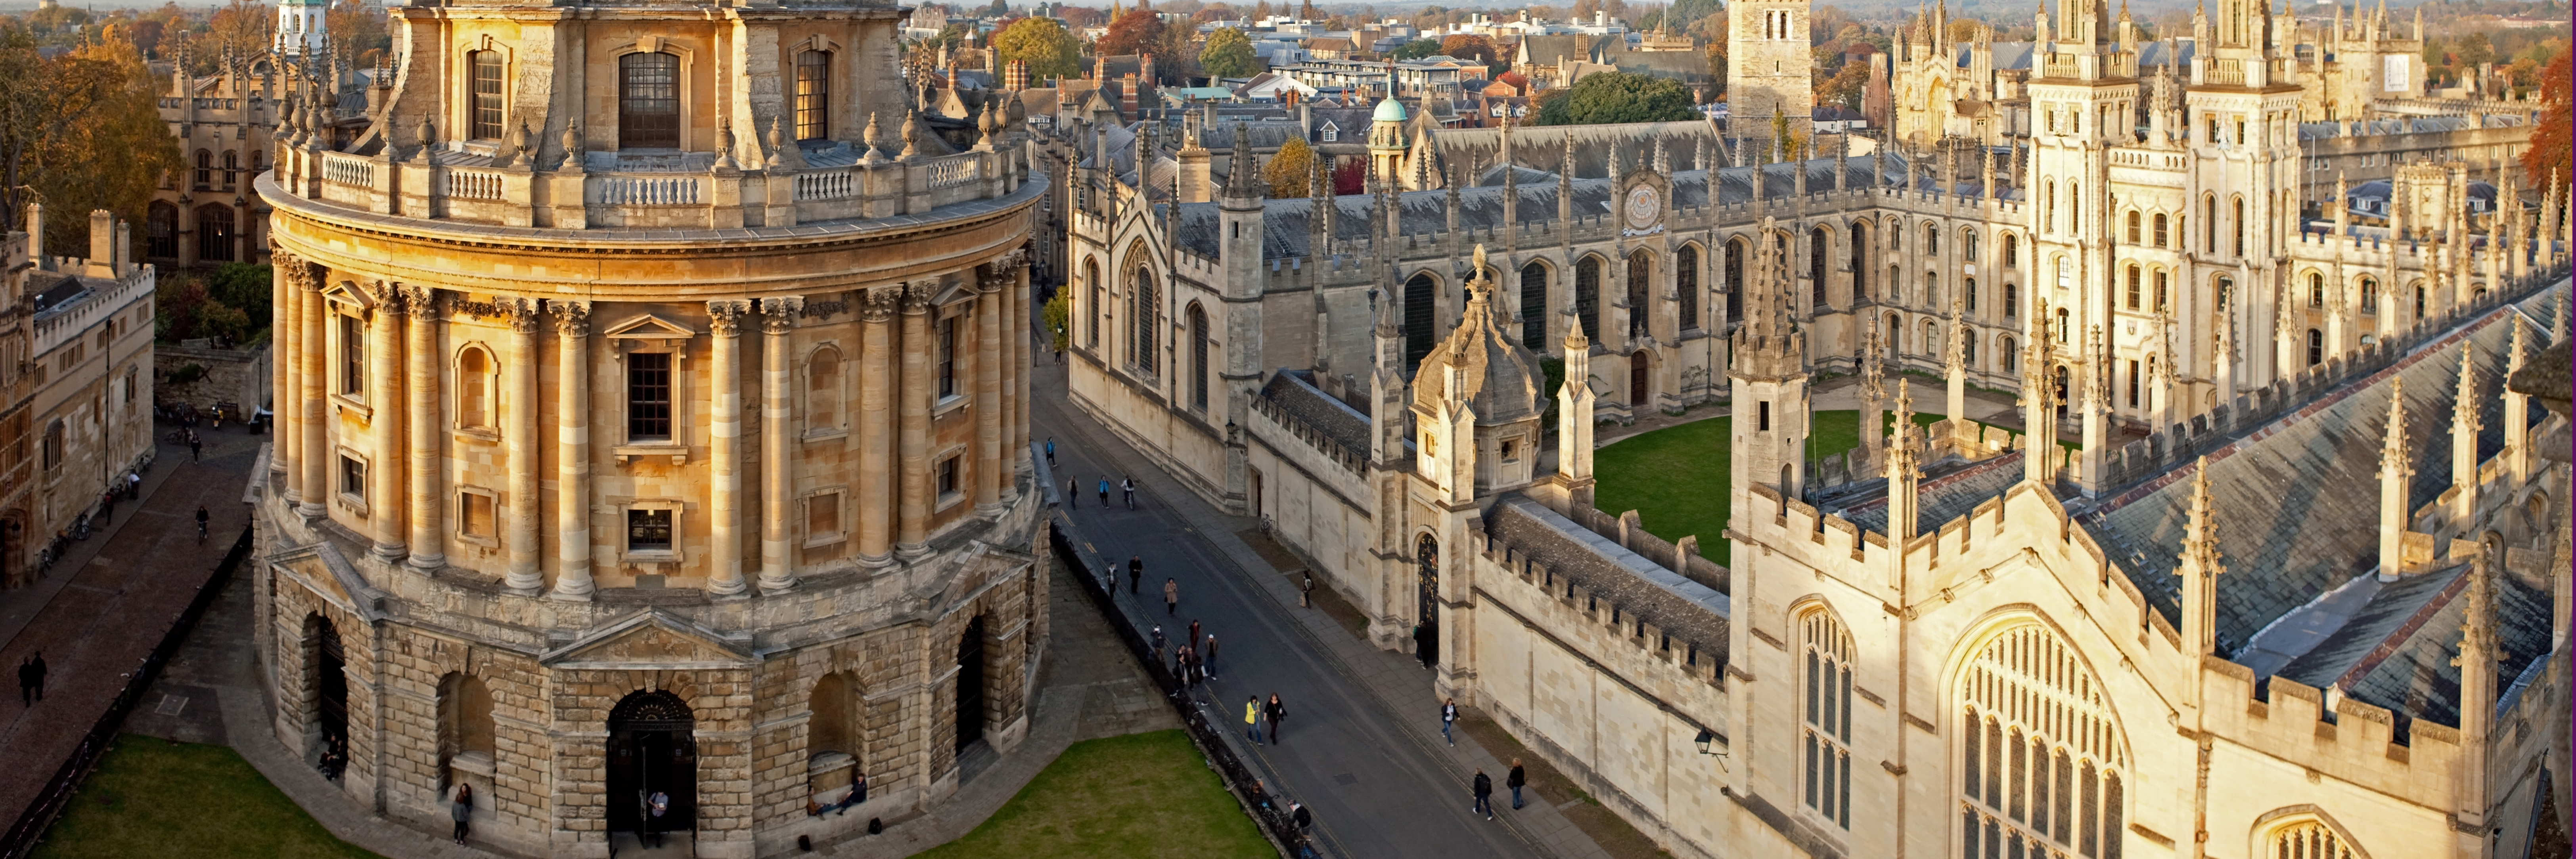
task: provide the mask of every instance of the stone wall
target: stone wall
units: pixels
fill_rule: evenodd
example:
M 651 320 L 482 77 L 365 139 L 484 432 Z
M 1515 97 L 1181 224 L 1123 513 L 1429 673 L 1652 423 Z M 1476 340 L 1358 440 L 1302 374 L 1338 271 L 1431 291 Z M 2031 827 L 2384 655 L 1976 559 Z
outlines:
M 158 344 L 154 353 L 153 372 L 156 384 L 154 395 L 157 405 L 191 404 L 203 413 L 221 400 L 236 403 L 248 412 L 271 407 L 271 351 L 265 343 L 249 349 L 219 349 L 203 346 Z M 190 365 L 201 368 L 195 380 L 173 384 L 173 376 Z

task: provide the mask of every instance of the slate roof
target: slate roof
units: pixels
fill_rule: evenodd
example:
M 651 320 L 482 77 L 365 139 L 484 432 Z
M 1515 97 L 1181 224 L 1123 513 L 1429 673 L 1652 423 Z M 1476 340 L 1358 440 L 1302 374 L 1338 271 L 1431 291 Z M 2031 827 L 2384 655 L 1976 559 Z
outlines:
M 1340 445 L 1352 451 L 1364 453 L 1370 450 L 1370 419 L 1367 414 L 1315 387 L 1307 377 L 1307 371 L 1282 371 L 1274 374 L 1259 394 L 1280 409 Z
M 2526 124 L 2523 115 L 2498 113 L 2475 116 L 2402 117 L 2345 123 L 2340 122 L 2300 123 L 2298 133 L 2301 140 L 2326 139 L 2342 137 L 2392 135 L 2445 132 L 2477 128 L 2518 127 Z
M 1694 643 L 1721 665 L 1725 663 L 1730 615 L 1729 598 L 1700 583 L 1694 582 L 1572 521 L 1539 502 L 1516 492 L 1502 495 L 1486 513 L 1487 536 L 1522 553 L 1557 577 L 1560 587 L 1569 580 L 1581 592 L 1587 589 L 1620 608 L 1623 616 L 1632 615 L 1663 630 L 1674 639 L 1678 650 L 1685 641 Z
M 1922 479 L 1918 483 L 1917 534 L 1931 533 L 1947 522 L 1970 513 L 1986 500 L 1998 497 L 2023 479 L 2023 452 L 2015 451 Z M 1867 531 L 1887 534 L 1888 515 L 1883 479 L 1877 497 L 1835 513 Z
M 2388 369 L 2348 384 L 2214 452 L 2208 463 L 2211 491 L 2218 510 L 2218 543 L 2229 571 L 2219 578 L 2216 634 L 2221 655 L 2235 654 L 2260 630 L 2314 598 L 2378 567 L 2378 499 L 2375 488 L 2392 380 L 2404 377 L 2409 441 L 2417 453 L 2407 506 L 2410 512 L 2433 500 L 2450 484 L 2450 428 L 2462 341 L 2477 345 L 2483 428 L 2478 442 L 2481 462 L 2501 449 L 2504 430 L 2500 385 L 2511 310 L 2499 309 L 2424 347 Z M 2188 510 L 2193 466 L 2187 465 L 2112 498 L 2080 520 L 2150 603 L 2169 618 L 2177 616 L 2179 581 L 2174 572 Z M 2326 672 L 2335 651 L 2323 645 L 2294 663 L 2304 677 Z M 2402 697 L 2371 702 L 2419 716 L 2437 711 L 2412 706 Z M 2534 615 L 2500 614 L 2499 628 L 2535 622 Z M 2367 636 L 2358 617 L 2335 635 Z M 2544 636 L 2548 623 L 2545 606 L 2535 620 Z M 2406 590 L 2373 598 L 2401 600 Z
M 2310 655 L 2333 648 L 2336 655 L 2365 650 L 2372 651 L 2341 677 L 2333 676 L 2334 662 L 2320 658 L 2314 679 L 2291 674 L 2302 666 L 2296 662 L 2281 674 L 2315 685 L 2343 685 L 2346 696 L 2409 716 L 2451 726 L 2459 725 L 2460 668 L 2451 664 L 2458 653 L 2468 600 L 2467 564 L 2447 572 L 2412 576 L 2398 584 L 2413 584 L 2411 580 L 2447 576 L 2447 585 L 2416 611 L 2402 618 L 2370 617 L 2373 626 L 2332 637 Z M 2497 660 L 2493 687 L 2500 691 L 2510 687 L 2527 666 L 2549 654 L 2551 607 L 2547 591 L 2501 571 L 2492 572 Z M 2415 587 L 2416 591 L 2431 589 L 2431 581 Z

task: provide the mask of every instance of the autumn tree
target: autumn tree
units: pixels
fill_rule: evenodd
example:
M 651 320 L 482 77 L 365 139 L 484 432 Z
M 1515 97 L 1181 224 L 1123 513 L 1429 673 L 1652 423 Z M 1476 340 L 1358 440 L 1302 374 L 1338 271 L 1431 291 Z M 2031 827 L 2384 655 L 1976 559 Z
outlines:
M 205 32 L 190 35 L 188 48 L 191 70 L 199 74 L 213 73 L 227 50 L 238 56 L 254 56 L 266 50 L 275 13 L 271 6 L 246 0 L 232 0 L 210 14 Z
M 1072 77 L 1080 73 L 1080 44 L 1055 18 L 1029 17 L 1014 21 L 992 37 L 991 44 L 1003 62 L 1026 61 L 1030 81 L 1036 81 L 1059 76 Z
M 1158 15 L 1149 10 L 1139 8 L 1125 13 L 1110 23 L 1107 32 L 1094 43 L 1094 53 L 1105 56 L 1116 56 L 1149 53 L 1162 41 L 1164 26 Z
M 52 219 L 45 243 L 58 247 L 86 247 L 86 212 L 102 208 L 139 223 L 163 177 L 181 169 L 180 153 L 157 109 L 158 88 L 140 53 L 125 39 L 103 39 L 48 59 L 39 53 L 35 34 L 16 22 L 0 22 L 0 220 L 17 229 L 31 195 L 62 215 Z
M 1275 199 L 1304 197 L 1309 194 L 1315 158 L 1314 152 L 1302 139 L 1293 137 L 1288 139 L 1262 169 L 1263 178 L 1269 189 L 1269 196 Z
M 1843 63 L 1837 72 L 1826 78 L 1815 83 L 1815 95 L 1819 102 L 1839 104 L 1844 107 L 1857 110 L 1860 106 L 1869 77 L 1869 64 L 1860 62 Z
M 390 46 L 387 13 L 380 9 L 371 9 L 359 0 L 343 0 L 330 6 L 326 12 L 326 25 L 335 45 L 352 51 L 360 64 L 371 66 L 377 63 Z
M 1443 39 L 1440 48 L 1441 54 L 1461 59 L 1472 59 L 1490 67 L 1506 64 L 1501 52 L 1485 35 L 1471 34 L 1456 34 Z
M 2521 156 L 2524 171 L 2533 185 L 2549 182 L 2563 188 L 2576 174 L 2576 165 L 2571 165 L 2571 127 L 2576 127 L 2576 117 L 2571 117 L 2571 101 L 2576 101 L 2576 84 L 2571 84 L 2571 75 L 2576 75 L 2576 69 L 2571 69 L 2570 54 L 2562 51 L 2555 56 L 2541 75 L 2540 99 L 2544 116 L 2531 135 L 2528 149 Z
M 1601 124 L 1690 120 L 1698 117 L 1691 95 L 1681 84 L 1673 80 L 1619 72 L 1605 72 L 1586 76 L 1558 96 L 1541 97 L 1536 125 Z
M 1269 18 L 1277 14 L 1268 0 L 1259 0 L 1252 9 L 1251 16 L 1255 21 Z
M 1198 55 L 1198 62 L 1205 74 L 1216 79 L 1250 77 L 1260 72 L 1263 67 L 1248 38 L 1241 29 L 1232 27 L 1219 27 L 1207 38 Z

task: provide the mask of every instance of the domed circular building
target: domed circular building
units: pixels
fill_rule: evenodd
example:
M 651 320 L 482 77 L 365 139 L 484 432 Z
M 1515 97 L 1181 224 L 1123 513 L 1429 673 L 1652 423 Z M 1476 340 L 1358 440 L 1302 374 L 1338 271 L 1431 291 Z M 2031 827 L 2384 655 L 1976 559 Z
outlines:
M 1027 444 L 1028 284 L 1024 249 L 1044 180 L 997 100 L 948 115 L 913 114 L 897 67 L 900 8 L 869 3 L 779 3 L 719 8 L 644 1 L 607 8 L 394 5 L 398 68 L 375 83 L 366 132 L 335 136 L 327 85 L 298 77 L 273 163 L 256 188 L 272 209 L 280 426 L 257 504 L 259 657 L 278 704 L 274 732 L 387 817 L 443 828 L 457 787 L 475 789 L 476 837 L 515 853 L 603 857 L 655 828 L 713 858 L 767 855 L 910 812 L 955 790 L 961 752 L 985 743 L 1005 753 L 1024 733 L 1046 595 L 1032 551 L 1043 542 Z M 809 815 L 846 798 L 858 773 L 870 790 L 849 815 Z

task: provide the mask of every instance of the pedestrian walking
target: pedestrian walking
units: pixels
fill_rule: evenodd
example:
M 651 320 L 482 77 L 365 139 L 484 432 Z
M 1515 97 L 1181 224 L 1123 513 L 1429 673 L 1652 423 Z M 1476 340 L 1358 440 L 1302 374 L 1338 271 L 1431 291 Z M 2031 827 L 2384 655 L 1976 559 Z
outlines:
M 1291 820 L 1301 834 L 1311 825 L 1312 816 L 1308 808 L 1297 802 L 1292 801 L 1290 805 L 1290 814 Z
M 1136 595 L 1140 584 L 1143 566 L 1140 555 L 1133 555 L 1128 563 L 1128 569 L 1131 597 Z
M 113 521 L 114 509 L 120 493 L 114 490 L 110 490 L 102 494 L 101 506 L 100 527 L 103 528 Z
M 1213 633 L 1208 633 L 1204 639 L 1203 659 L 1205 667 L 1204 672 L 1208 677 L 1212 678 L 1214 665 L 1216 661 L 1218 651 L 1217 640 Z
M 1275 692 L 1270 697 L 1267 706 L 1267 714 L 1270 721 L 1270 744 L 1274 746 L 1278 745 L 1284 723 L 1285 711 L 1284 704 Z
M 1065 490 L 1065 502 L 1068 509 L 1078 509 L 1079 479 L 1068 475 L 1068 481 Z
M 1314 580 L 1310 570 L 1304 576 L 1300 589 L 1300 604 L 1301 608 L 1311 607 L 1310 595 L 1314 587 Z
M 1249 739 L 1255 746 L 1263 742 L 1260 727 L 1260 720 L 1262 713 L 1262 708 L 1257 695 L 1247 696 L 1244 714 Z
M 187 436 L 187 444 L 191 451 L 192 463 L 200 459 L 202 444 L 202 439 L 191 430 Z
M 460 846 L 467 843 L 473 804 L 473 794 L 470 785 L 460 784 L 451 805 L 451 815 L 453 823 L 453 841 Z
M 128 500 L 139 500 L 141 479 L 139 473 L 129 472 L 126 479 Z
M 1164 652 L 1167 642 L 1164 634 L 1160 627 L 1157 625 L 1152 628 L 1151 639 L 1155 660 L 1159 662 L 1164 656 Z
M 1055 448 L 1055 443 L 1054 438 L 1050 437 L 1046 440 L 1044 449 L 1045 455 L 1050 468 L 1056 467 L 1057 463 Z
M 1180 679 L 1182 687 L 1186 690 L 1194 686 L 1194 673 L 1193 664 L 1194 656 L 1191 646 L 1184 644 L 1177 651 L 1175 655 L 1176 663 L 1176 672 Z
M 1132 477 L 1122 479 L 1121 487 L 1123 491 L 1125 506 L 1131 511 L 1136 509 L 1135 500 L 1135 484 Z
M 1201 624 L 1198 619 L 1193 618 L 1188 627 L 1188 643 L 1195 647 L 1198 644 L 1201 631 Z
M 1110 488 L 1110 482 L 1104 477 L 1098 481 L 1097 489 L 1100 505 L 1105 509 L 1108 503 L 1108 496 Z
M 1445 701 L 1441 709 L 1442 728 L 1444 739 L 1449 745 L 1454 747 L 1454 738 L 1452 734 L 1452 729 L 1458 714 L 1458 709 L 1453 697 Z
M 666 792 L 654 791 L 647 801 L 648 822 L 646 826 L 646 833 L 651 841 L 651 846 L 657 848 L 661 845 L 662 831 L 661 820 L 668 811 L 670 801 Z
M 210 516 L 205 506 L 201 504 L 195 512 L 195 520 L 197 527 L 199 544 L 203 544 L 207 536 Z
M 1471 813 L 1483 813 L 1488 821 L 1493 819 L 1489 798 L 1492 791 L 1492 779 L 1479 768 L 1474 773 L 1472 784 L 1474 799 L 1471 809 Z
M 1525 769 L 1518 758 L 1513 758 L 1506 779 L 1506 786 L 1510 789 L 1512 796 L 1512 808 L 1518 810 L 1523 807 L 1522 790 L 1527 783 Z
M 1167 604 L 1167 616 L 1171 616 L 1176 614 L 1178 598 L 1178 589 L 1176 579 L 1168 578 L 1164 587 L 1164 594 Z

